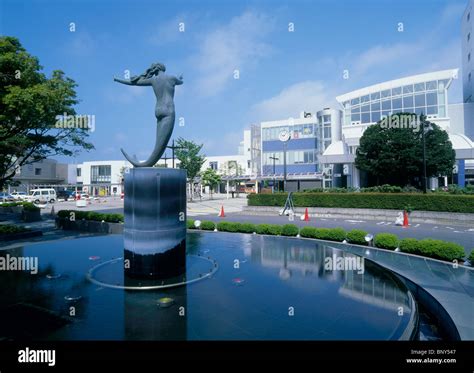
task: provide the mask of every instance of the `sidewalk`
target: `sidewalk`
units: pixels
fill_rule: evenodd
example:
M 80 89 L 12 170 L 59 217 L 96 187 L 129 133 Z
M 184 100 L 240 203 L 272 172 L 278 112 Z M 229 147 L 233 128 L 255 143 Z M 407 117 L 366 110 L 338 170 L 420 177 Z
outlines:
M 218 215 L 223 206 L 225 213 L 235 213 L 242 212 L 245 205 L 247 205 L 247 197 L 245 194 L 241 193 L 239 197 L 235 194 L 235 198 L 232 198 L 230 194 L 228 200 L 226 194 L 213 194 L 212 200 L 209 195 L 205 195 L 201 200 L 193 200 L 192 202 L 188 201 L 187 204 L 187 215 L 190 216 L 213 215 L 213 214 Z

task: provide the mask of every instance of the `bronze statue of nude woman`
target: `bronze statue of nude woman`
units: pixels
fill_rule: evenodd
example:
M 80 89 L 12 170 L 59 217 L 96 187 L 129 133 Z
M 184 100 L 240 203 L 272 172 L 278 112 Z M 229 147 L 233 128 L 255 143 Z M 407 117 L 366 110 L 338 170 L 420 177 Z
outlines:
M 151 167 L 155 165 L 161 157 L 165 150 L 174 128 L 175 116 L 174 98 L 175 86 L 183 84 L 183 80 L 182 75 L 178 77 L 164 74 L 166 70 L 165 66 L 160 63 L 153 63 L 143 74 L 129 78 L 130 80 L 114 78 L 114 81 L 127 85 L 148 86 L 152 86 L 156 97 L 155 115 L 157 120 L 156 142 L 152 153 L 147 160 L 141 162 L 135 157 L 130 157 L 122 148 L 121 150 L 126 159 L 135 167 Z

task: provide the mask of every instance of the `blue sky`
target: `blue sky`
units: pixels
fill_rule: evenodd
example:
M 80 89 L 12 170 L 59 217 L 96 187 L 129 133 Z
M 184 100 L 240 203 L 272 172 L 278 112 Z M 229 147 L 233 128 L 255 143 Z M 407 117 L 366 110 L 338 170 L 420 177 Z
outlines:
M 186 138 L 204 144 L 205 155 L 235 154 L 244 129 L 259 121 L 289 118 L 304 110 L 313 112 L 327 106 L 337 107 L 335 96 L 369 85 L 405 76 L 461 66 L 460 20 L 467 1 L 446 0 L 294 1 L 233 1 L 183 0 L 161 1 L 102 1 L 0 0 L 0 29 L 2 35 L 16 36 L 30 53 L 38 57 L 47 74 L 56 69 L 61 69 L 78 83 L 77 93 L 82 102 L 75 108 L 79 114 L 96 115 L 95 129 L 90 138 L 97 150 L 82 153 L 75 161 L 122 159 L 121 147 L 141 158 L 146 158 L 153 148 L 155 135 L 154 96 L 150 87 L 129 87 L 113 82 L 113 76 L 123 77 L 124 70 L 130 70 L 132 75 L 141 73 L 153 62 L 159 61 L 166 65 L 167 73 L 184 76 L 184 85 L 177 87 L 175 99 L 176 115 L 184 118 L 186 124 L 182 128 L 176 124 L 173 136 Z M 450 102 L 461 102 L 461 80 L 457 79 L 450 90 Z M 342 79 L 345 68 L 349 71 L 349 80 Z M 294 33 L 287 30 L 290 22 L 294 24 Z M 181 21 L 185 27 L 185 32 L 178 32 Z M 70 31 L 70 22 L 75 23 L 75 32 Z M 234 70 L 239 70 L 239 79 L 234 79 Z M 398 31 L 399 23 L 403 23 L 403 32 Z

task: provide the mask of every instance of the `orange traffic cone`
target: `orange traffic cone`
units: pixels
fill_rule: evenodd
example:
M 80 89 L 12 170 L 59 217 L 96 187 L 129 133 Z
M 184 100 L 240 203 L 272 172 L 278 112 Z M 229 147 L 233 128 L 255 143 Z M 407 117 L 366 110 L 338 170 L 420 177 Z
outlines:
M 403 228 L 407 228 L 409 225 L 408 218 L 408 214 L 405 210 L 404 212 L 403 227 Z
M 218 213 L 218 217 L 225 217 L 224 209 L 223 205 L 221 205 L 221 209 L 219 215 Z
M 308 208 L 306 208 L 304 216 L 304 219 L 302 220 L 306 221 L 310 221 L 309 213 L 308 212 Z

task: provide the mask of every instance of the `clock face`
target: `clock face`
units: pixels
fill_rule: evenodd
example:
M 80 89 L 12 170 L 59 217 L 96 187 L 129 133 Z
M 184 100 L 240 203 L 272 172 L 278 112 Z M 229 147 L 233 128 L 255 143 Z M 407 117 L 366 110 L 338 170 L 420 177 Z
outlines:
M 285 142 L 289 140 L 290 139 L 290 135 L 289 131 L 285 130 L 282 130 L 279 134 L 279 139 L 280 141 Z

